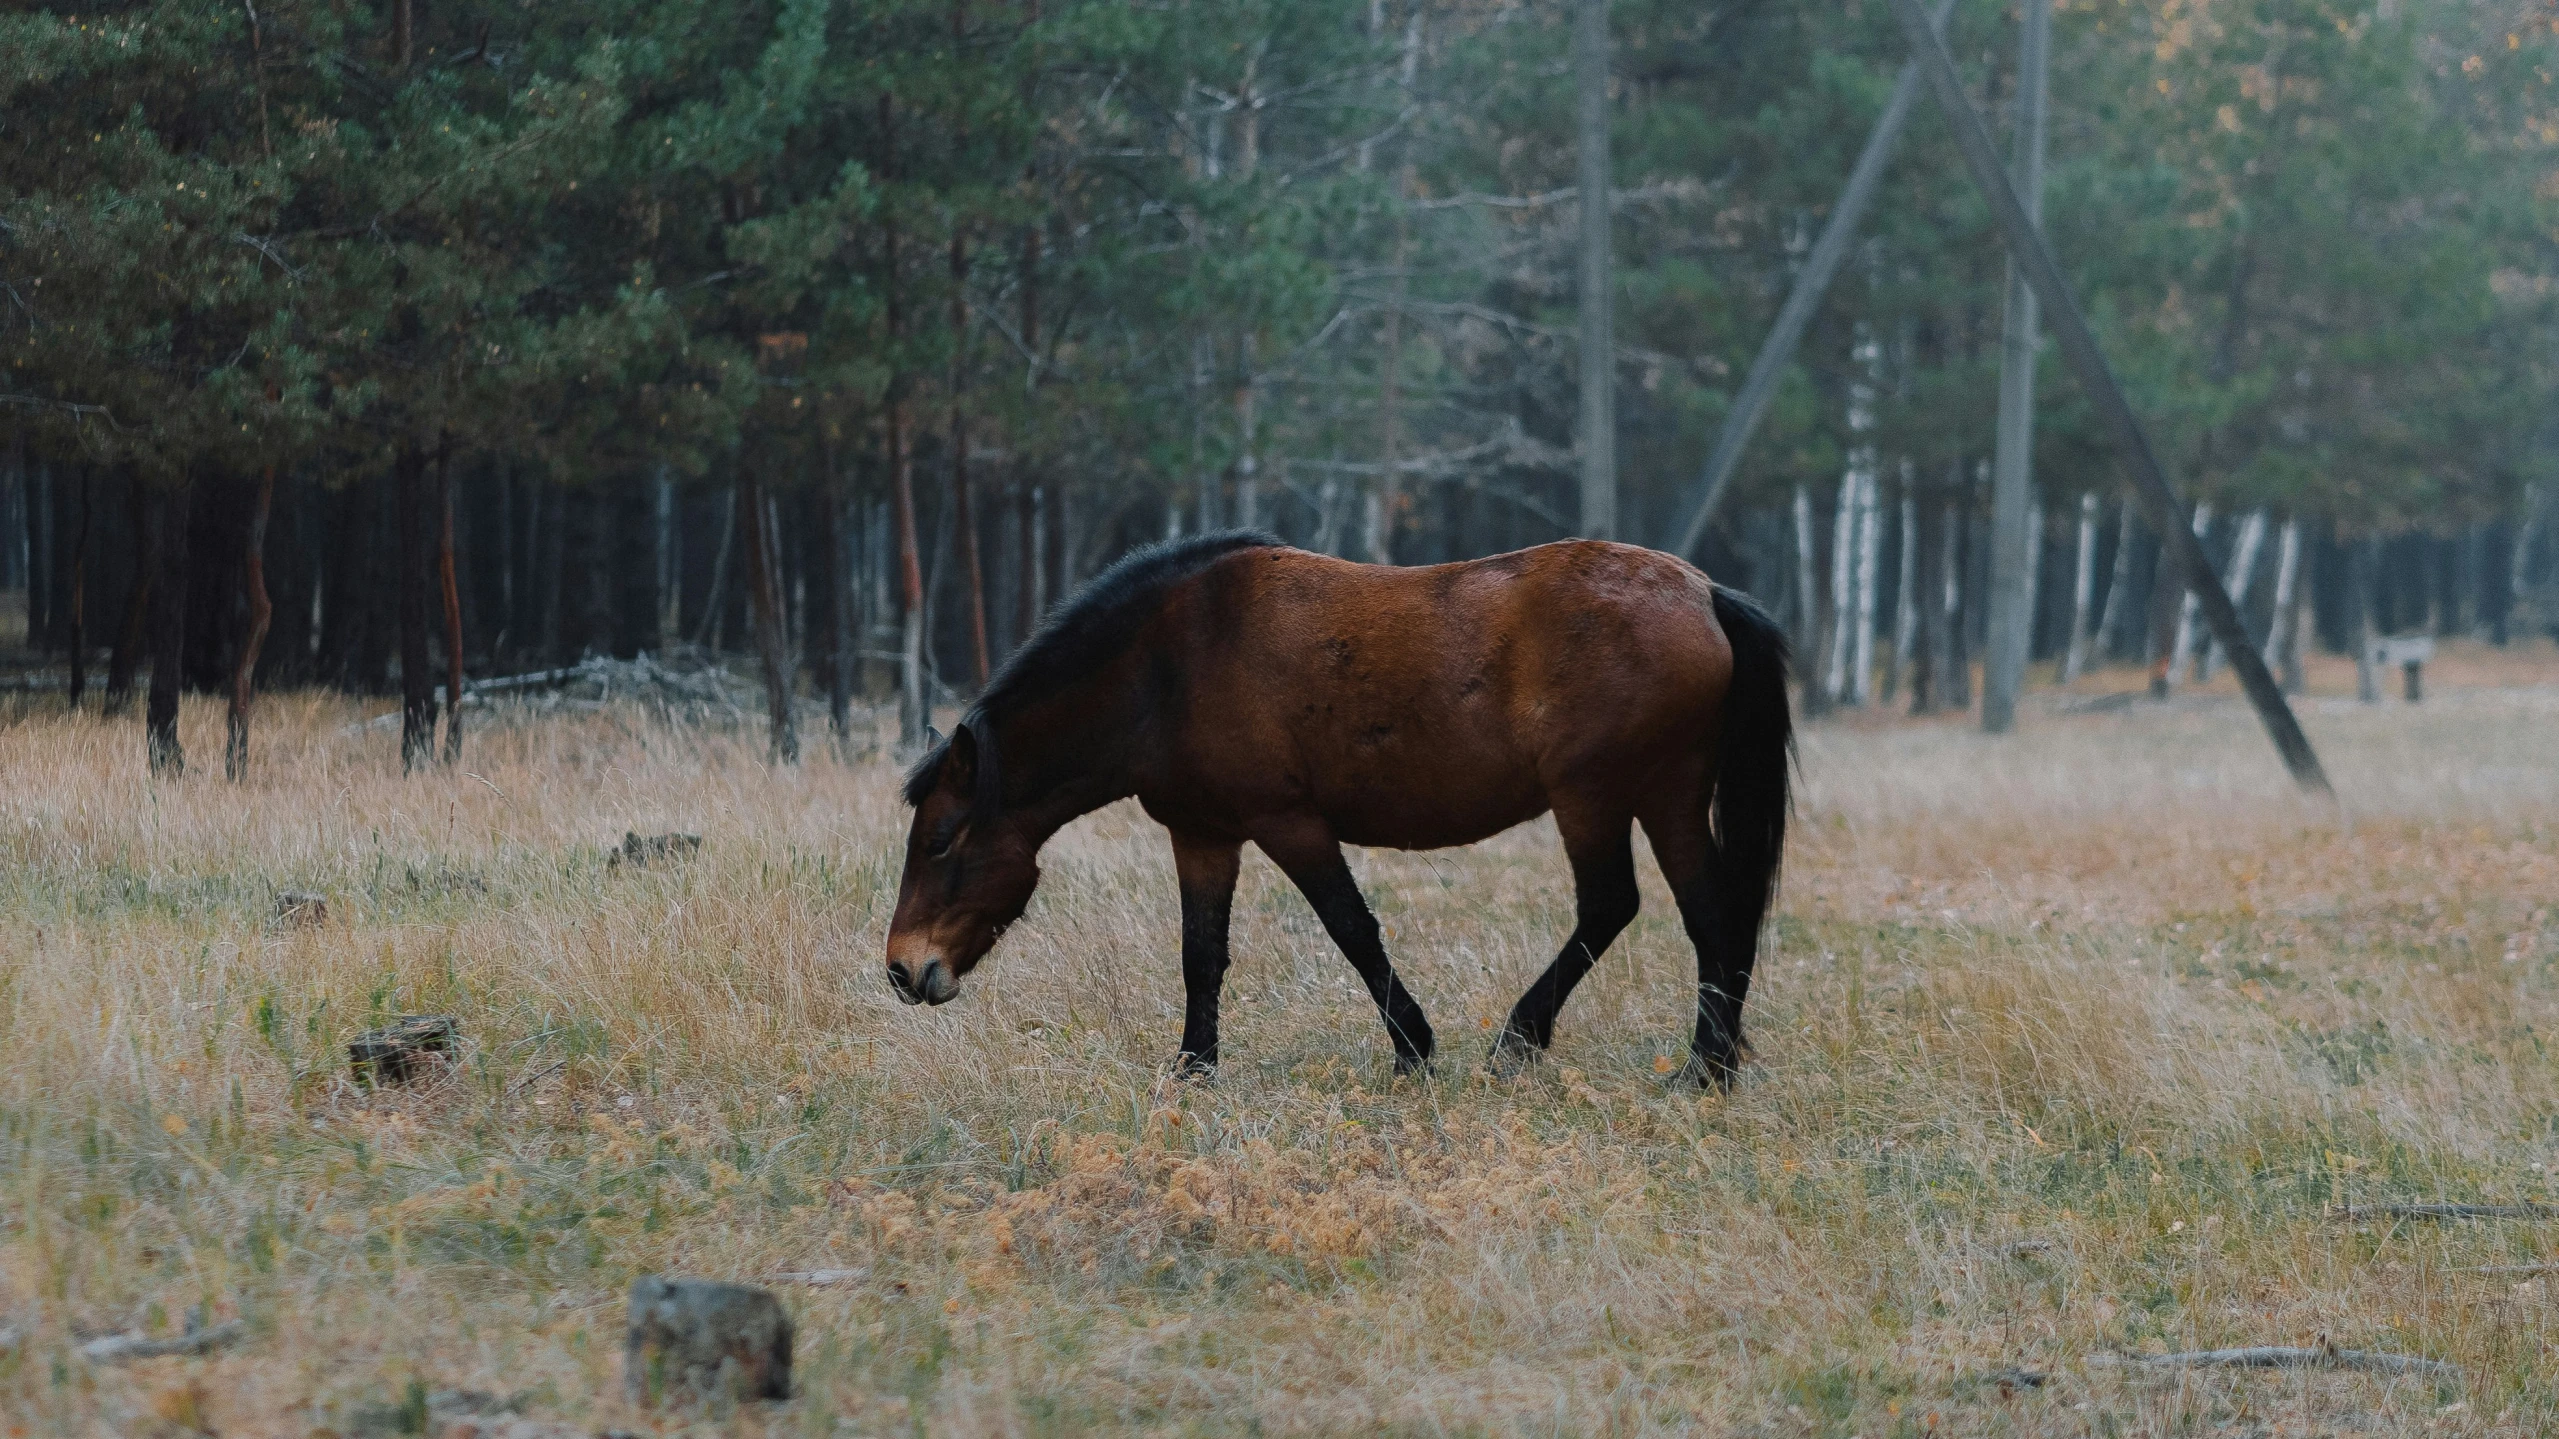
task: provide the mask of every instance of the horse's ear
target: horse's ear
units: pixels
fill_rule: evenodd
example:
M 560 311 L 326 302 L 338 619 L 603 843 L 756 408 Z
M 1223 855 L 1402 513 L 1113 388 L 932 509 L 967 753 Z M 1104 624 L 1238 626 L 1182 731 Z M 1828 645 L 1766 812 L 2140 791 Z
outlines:
M 928 725 L 925 734 L 925 745 L 928 750 L 938 746 L 942 743 L 944 738 L 937 728 Z
M 964 723 L 948 739 L 940 774 L 943 785 L 961 795 L 973 795 L 979 760 L 977 737 L 972 727 Z

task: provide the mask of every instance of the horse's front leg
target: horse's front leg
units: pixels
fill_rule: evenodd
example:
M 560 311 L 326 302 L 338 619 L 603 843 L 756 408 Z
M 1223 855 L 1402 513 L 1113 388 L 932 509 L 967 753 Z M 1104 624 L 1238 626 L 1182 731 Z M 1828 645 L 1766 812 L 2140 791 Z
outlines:
M 1173 1068 L 1178 1077 L 1204 1079 L 1213 1075 L 1219 1060 L 1219 1016 L 1222 985 L 1230 961 L 1229 928 L 1232 896 L 1239 874 L 1241 844 L 1176 832 L 1172 834 L 1182 906 L 1182 960 L 1186 997 L 1184 1034 Z
M 1421 1008 L 1394 972 L 1383 945 L 1379 924 L 1360 892 L 1336 839 L 1319 820 L 1277 825 L 1255 835 L 1256 841 L 1302 891 L 1330 936 L 1360 976 L 1383 1018 L 1396 1054 L 1395 1069 L 1399 1075 L 1425 1070 L 1435 1049 L 1434 1034 Z

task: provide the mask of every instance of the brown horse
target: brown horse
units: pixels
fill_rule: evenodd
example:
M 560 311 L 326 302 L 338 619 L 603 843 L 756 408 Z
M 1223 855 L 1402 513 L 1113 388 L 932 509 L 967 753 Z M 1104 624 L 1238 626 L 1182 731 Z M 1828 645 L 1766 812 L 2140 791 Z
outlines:
M 1068 821 L 1132 794 L 1170 833 L 1180 888 L 1187 1015 L 1176 1068 L 1206 1074 L 1217 1063 L 1219 1001 L 1241 845 L 1256 843 L 1302 891 L 1381 1009 L 1403 1073 L 1432 1056 L 1433 1030 L 1392 968 L 1341 845 L 1426 849 L 1471 843 L 1552 810 L 1577 884 L 1577 925 L 1558 957 L 1518 1001 L 1492 1052 L 1504 1072 L 1547 1048 L 1564 999 L 1639 910 L 1630 828 L 1641 822 L 1699 956 L 1698 1013 L 1689 1070 L 1699 1081 L 1728 1082 L 1740 1051 L 1740 1016 L 1784 845 L 1792 741 L 1783 632 L 1755 605 L 1666 553 L 1574 540 L 1470 562 L 1408 568 L 1363 565 L 1287 547 L 1267 534 L 1221 533 L 1140 551 L 1097 578 L 1006 664 L 957 728 L 912 769 L 905 795 L 916 810 L 887 944 L 888 979 L 903 1001 L 942 1004 L 1025 908 L 1038 881 L 1037 852 Z

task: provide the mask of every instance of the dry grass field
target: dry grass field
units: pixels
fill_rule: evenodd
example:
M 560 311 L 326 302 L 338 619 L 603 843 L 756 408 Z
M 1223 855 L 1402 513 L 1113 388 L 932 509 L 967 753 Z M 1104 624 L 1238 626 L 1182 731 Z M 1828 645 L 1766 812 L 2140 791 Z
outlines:
M 418 1432 L 423 1392 L 480 1389 L 579 1432 L 1402 1434 L 2539 1434 L 2559 1431 L 2559 1269 L 2559 1223 L 2337 1219 L 2336 1204 L 2559 1197 L 2559 664 L 2545 641 L 2527 657 L 2451 656 L 2425 705 L 2305 704 L 2343 804 L 2297 798 L 2243 708 L 2220 696 L 2078 714 L 2044 702 L 2006 743 L 1951 724 L 1836 722 L 1806 732 L 1797 841 L 1750 1016 L 1758 1059 L 1729 1097 L 1673 1089 L 1694 965 L 1648 858 L 1645 915 L 1567 1009 L 1551 1063 L 1509 1083 L 1477 1072 L 1490 1028 L 1569 928 L 1570 883 L 1544 824 L 1459 853 L 1357 857 L 1402 968 L 1444 1036 L 1434 1076 L 1395 1081 L 1379 1021 L 1300 900 L 1256 857 L 1238 899 L 1223 1078 L 1191 1088 L 1160 1077 L 1178 1032 L 1177 905 L 1165 842 L 1132 807 L 1091 817 L 1052 846 L 1041 896 L 955 1005 L 897 1005 L 878 961 L 903 828 L 884 760 L 767 770 L 754 737 L 667 730 L 634 713 L 480 725 L 462 771 L 403 781 L 388 733 L 343 734 L 358 707 L 333 697 L 271 699 L 247 785 L 219 779 L 220 712 L 190 705 L 184 781 L 146 782 L 137 720 L 65 719 L 54 695 L 0 708 L 0 1330 L 0 1428 L 9 1434 L 310 1435 Z M 631 1410 L 619 1383 L 622 1293 L 648 1271 L 747 1278 L 850 1270 L 830 1286 L 779 1285 L 800 1326 L 800 1397 L 756 1413 L 667 1416 Z M 2113 1355 L 2319 1340 L 2452 1362 L 2460 1377 L 2146 1369 Z M 408 1091 L 361 1091 L 345 1079 L 344 1041 L 382 1015 L 452 1013 L 467 1042 L 450 1076 Z M 102 1366 L 78 1356 L 86 1335 L 178 1332 L 191 1314 L 247 1331 L 221 1353 Z M 690 863 L 609 869 L 602 852 L 628 829 L 702 833 Z M 325 892 L 324 927 L 279 927 L 275 894 Z

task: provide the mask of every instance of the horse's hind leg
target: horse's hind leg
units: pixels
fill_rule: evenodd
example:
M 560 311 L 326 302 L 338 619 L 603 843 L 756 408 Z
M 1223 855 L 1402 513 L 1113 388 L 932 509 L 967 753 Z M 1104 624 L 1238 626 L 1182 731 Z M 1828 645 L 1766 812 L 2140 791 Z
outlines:
M 1722 920 L 1716 847 L 1709 832 L 1707 813 L 1703 804 L 1672 804 L 1642 818 L 1647 837 L 1675 897 L 1685 929 L 1697 951 L 1699 964 L 1698 1011 L 1690 1058 L 1682 1076 L 1701 1085 L 1728 1086 L 1735 1075 L 1743 1046 L 1741 1017 L 1756 957 L 1754 946 L 1735 953 Z
M 1427 1064 L 1435 1048 L 1434 1035 L 1421 1009 L 1395 973 L 1385 951 L 1378 923 L 1360 892 L 1340 848 L 1327 827 L 1317 824 L 1256 837 L 1256 842 L 1303 892 L 1334 942 L 1348 958 L 1380 1010 L 1396 1052 L 1396 1073 L 1412 1073 Z
M 1600 820 L 1583 816 L 1566 806 L 1557 806 L 1557 819 L 1576 884 L 1576 925 L 1559 954 L 1516 1003 L 1493 1048 L 1489 1063 L 1496 1074 L 1512 1074 L 1550 1046 L 1556 1016 L 1576 985 L 1638 914 L 1640 899 L 1631 847 L 1631 820 L 1621 813 Z

